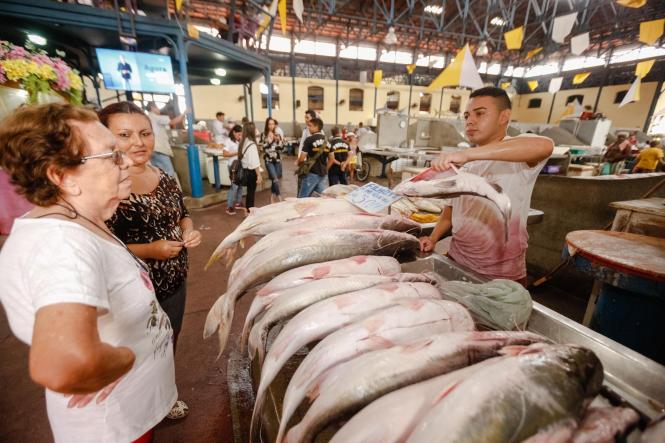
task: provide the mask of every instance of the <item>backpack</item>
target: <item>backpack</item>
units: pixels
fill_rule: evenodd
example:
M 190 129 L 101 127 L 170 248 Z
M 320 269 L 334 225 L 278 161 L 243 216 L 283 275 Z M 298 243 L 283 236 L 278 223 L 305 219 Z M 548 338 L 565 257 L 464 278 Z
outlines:
M 242 158 L 252 143 L 247 145 L 244 151 L 239 154 L 238 158 L 234 159 L 230 167 L 230 178 L 231 182 L 239 186 L 247 186 L 247 169 L 242 167 Z

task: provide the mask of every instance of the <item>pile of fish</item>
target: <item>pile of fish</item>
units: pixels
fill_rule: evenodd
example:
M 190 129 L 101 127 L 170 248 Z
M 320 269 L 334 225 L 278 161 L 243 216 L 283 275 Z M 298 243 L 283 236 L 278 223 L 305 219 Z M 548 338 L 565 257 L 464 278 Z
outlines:
M 587 407 L 598 394 L 603 378 L 602 365 L 590 350 L 573 346 L 555 345 L 535 333 L 520 331 L 478 331 L 473 319 L 486 317 L 507 328 L 524 323 L 531 310 L 530 298 L 505 281 L 479 285 L 440 281 L 427 274 L 404 273 L 396 256 L 415 252 L 419 246 L 416 223 L 397 215 L 366 215 L 340 197 L 287 200 L 256 210 L 215 250 L 211 262 L 223 256 L 230 265 L 240 243 L 250 237 L 262 237 L 233 263 L 226 292 L 213 305 L 205 322 L 205 338 L 218 331 L 221 353 L 227 343 L 237 299 L 254 288 L 255 295 L 244 323 L 240 345 L 260 370 L 249 440 L 259 440 L 264 408 L 271 386 L 288 363 L 300 360 L 284 394 L 276 442 L 312 442 L 322 433 L 337 442 L 544 442 L 603 442 L 577 437 L 600 434 L 589 429 L 600 426 L 613 436 L 635 423 L 634 410 Z M 501 305 L 516 305 L 510 313 L 503 315 Z

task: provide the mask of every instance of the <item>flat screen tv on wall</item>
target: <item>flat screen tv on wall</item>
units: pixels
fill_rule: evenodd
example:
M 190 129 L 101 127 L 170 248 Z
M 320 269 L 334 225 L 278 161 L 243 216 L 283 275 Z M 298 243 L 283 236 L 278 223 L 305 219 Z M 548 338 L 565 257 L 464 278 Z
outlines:
M 173 77 L 171 58 L 167 56 L 147 53 L 116 50 L 101 48 L 96 48 L 96 52 L 105 87 L 107 89 L 143 92 L 162 93 L 172 93 L 175 89 Z

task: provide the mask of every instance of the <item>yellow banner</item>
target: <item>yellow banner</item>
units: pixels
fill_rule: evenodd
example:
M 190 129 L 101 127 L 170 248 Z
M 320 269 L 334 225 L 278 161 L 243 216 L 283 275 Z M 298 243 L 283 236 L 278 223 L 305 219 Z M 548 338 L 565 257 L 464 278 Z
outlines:
M 528 85 L 530 90 L 533 91 L 538 87 L 538 81 L 536 80 L 532 80 L 527 82 Z
M 459 85 L 462 72 L 462 67 L 465 55 L 465 49 L 468 45 L 456 54 L 454 61 L 447 66 L 431 83 L 426 90 L 426 92 L 432 92 L 444 87 L 445 86 L 454 86 Z
M 523 27 L 521 26 L 505 33 L 504 34 L 507 49 L 511 50 L 516 49 L 520 49 L 522 45 L 523 35 Z
M 639 41 L 650 45 L 654 44 L 660 37 L 663 33 L 665 25 L 665 19 L 660 19 L 651 21 L 641 22 L 640 24 Z
M 526 60 L 528 60 L 530 59 L 542 51 L 543 51 L 543 47 L 539 47 L 532 50 L 528 51 L 526 58 Z
M 623 6 L 634 8 L 640 8 L 644 6 L 646 4 L 647 0 L 617 0 L 617 3 Z
M 380 86 L 382 78 L 382 70 L 375 70 L 374 73 L 373 80 L 374 86 L 378 88 Z
M 282 32 L 284 34 L 286 34 L 287 30 L 287 5 L 286 0 L 279 0 L 278 7 L 279 14 Z
M 193 39 L 199 39 L 199 31 L 194 25 L 190 24 L 188 24 L 187 29 L 189 37 Z
M 502 87 L 500 88 L 505 90 L 509 88 L 508 87 L 512 84 L 509 82 L 502 82 L 500 86 Z
M 583 83 L 589 76 L 590 74 L 590 72 L 583 72 L 585 73 L 580 73 L 575 75 L 573 79 L 573 84 L 576 85 Z
M 414 71 L 416 67 L 416 64 L 408 64 L 410 65 L 406 65 L 406 69 L 409 74 L 412 74 Z
M 175 3 L 176 11 L 180 11 L 180 10 L 182 7 L 183 0 L 175 0 Z
M 642 79 L 649 73 L 653 66 L 655 62 L 655 59 L 651 59 L 653 60 L 644 61 L 637 64 L 635 72 L 635 75 L 641 78 Z

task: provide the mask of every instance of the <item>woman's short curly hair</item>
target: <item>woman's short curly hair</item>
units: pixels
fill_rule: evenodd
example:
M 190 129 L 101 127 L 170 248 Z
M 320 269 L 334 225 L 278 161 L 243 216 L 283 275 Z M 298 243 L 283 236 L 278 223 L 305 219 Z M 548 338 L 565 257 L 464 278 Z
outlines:
M 9 175 L 12 183 L 18 192 L 22 194 L 32 203 L 38 206 L 47 206 L 56 202 L 60 193 L 59 188 L 46 176 L 49 168 L 54 167 L 58 170 L 62 170 L 80 165 L 85 152 L 85 141 L 77 128 L 70 124 L 71 121 L 89 122 L 98 120 L 97 115 L 91 110 L 73 105 L 57 103 L 37 106 L 22 107 L 0 123 L 0 165 Z

